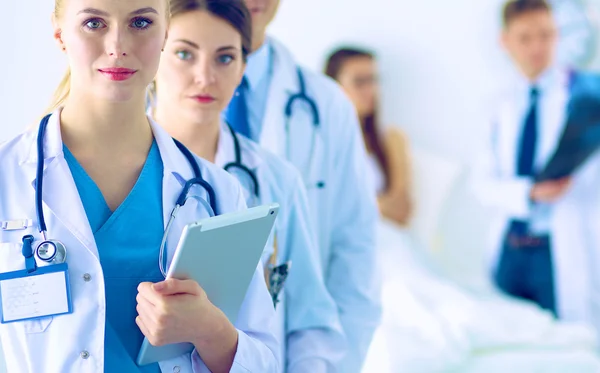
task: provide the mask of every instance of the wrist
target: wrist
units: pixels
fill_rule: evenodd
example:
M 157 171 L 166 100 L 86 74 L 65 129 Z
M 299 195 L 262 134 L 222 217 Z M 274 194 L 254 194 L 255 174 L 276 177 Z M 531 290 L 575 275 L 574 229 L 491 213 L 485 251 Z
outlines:
M 212 318 L 206 323 L 211 325 L 209 331 L 205 330 L 202 335 L 193 343 L 197 353 L 202 361 L 210 372 L 219 373 L 230 372 L 235 360 L 238 348 L 238 332 L 232 324 L 227 319 L 223 313 L 219 311 L 223 318 Z
M 237 330 L 229 321 L 225 315 L 217 308 L 213 306 L 214 310 L 210 313 L 214 316 L 207 319 L 203 325 L 198 325 L 195 333 L 194 334 L 194 340 L 190 342 L 195 346 L 198 351 L 204 350 L 210 346 L 214 346 L 219 345 L 225 347 L 226 345 L 237 344 Z

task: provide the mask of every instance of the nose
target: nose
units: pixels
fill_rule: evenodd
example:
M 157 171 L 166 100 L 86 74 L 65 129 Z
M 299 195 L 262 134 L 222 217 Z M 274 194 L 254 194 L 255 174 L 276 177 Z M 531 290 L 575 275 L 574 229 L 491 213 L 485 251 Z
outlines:
M 128 55 L 127 36 L 119 28 L 115 28 L 106 35 L 106 39 L 105 46 L 106 52 L 110 57 L 119 58 L 123 57 Z
M 200 58 L 197 65 L 195 69 L 195 83 L 203 85 L 210 85 L 215 83 L 216 79 L 216 75 L 214 69 L 206 58 Z

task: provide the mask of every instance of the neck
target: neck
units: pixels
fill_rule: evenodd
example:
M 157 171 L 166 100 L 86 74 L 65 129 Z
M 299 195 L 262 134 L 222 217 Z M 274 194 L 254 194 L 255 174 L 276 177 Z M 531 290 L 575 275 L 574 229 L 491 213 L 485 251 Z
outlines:
M 524 70 L 521 70 L 524 75 L 530 83 L 534 83 L 538 81 L 539 79 L 549 68 L 545 68 L 547 69 L 532 71 L 533 70 L 528 71 Z
M 218 115 L 213 118 L 205 120 L 192 121 L 187 118 L 174 114 L 181 111 L 166 108 L 159 105 L 156 109 L 154 115 L 155 120 L 173 137 L 180 141 L 194 153 L 200 157 L 212 163 L 215 162 L 216 155 L 218 148 L 218 144 L 221 122 Z
M 265 43 L 266 37 L 266 31 L 259 31 L 254 33 L 252 40 L 252 52 L 254 52 L 261 48 L 260 47 Z
M 61 131 L 64 143 L 71 149 L 84 149 L 88 148 L 106 150 L 113 152 L 123 150 L 134 150 L 147 151 L 153 139 L 153 134 L 144 110 L 145 103 L 143 98 L 126 102 L 109 102 L 100 100 L 82 95 L 71 94 L 65 103 L 61 115 Z

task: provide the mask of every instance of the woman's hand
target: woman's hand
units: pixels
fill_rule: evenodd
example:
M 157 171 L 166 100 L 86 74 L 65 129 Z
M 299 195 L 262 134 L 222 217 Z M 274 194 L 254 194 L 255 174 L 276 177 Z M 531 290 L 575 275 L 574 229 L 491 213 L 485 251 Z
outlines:
M 410 219 L 412 216 L 413 208 L 411 199 L 407 193 L 391 193 L 380 196 L 378 201 L 381 213 L 385 218 L 387 218 L 404 227 L 409 225 Z
M 210 302 L 204 291 L 195 281 L 168 279 L 164 281 L 154 284 L 146 282 L 138 285 L 137 306 L 138 316 L 136 320 L 137 325 L 152 345 L 158 346 L 175 343 L 188 342 L 193 344 L 211 372 L 229 371 L 233 362 L 237 348 L 237 331 L 222 312 Z

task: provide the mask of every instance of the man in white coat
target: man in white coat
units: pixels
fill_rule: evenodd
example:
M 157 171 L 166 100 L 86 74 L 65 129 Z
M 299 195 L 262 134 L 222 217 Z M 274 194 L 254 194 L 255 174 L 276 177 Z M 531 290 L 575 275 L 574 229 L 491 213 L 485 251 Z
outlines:
M 367 168 L 365 150 L 355 109 L 336 83 L 324 76 L 299 67 L 287 49 L 280 43 L 266 35 L 266 27 L 274 17 L 280 0 L 246 0 L 253 22 L 253 52 L 249 59 L 244 79 L 226 113 L 227 122 L 239 133 L 251 138 L 267 149 L 286 158 L 300 170 L 307 188 L 313 225 L 318 235 L 321 265 L 327 288 L 336 302 L 342 324 L 348 343 L 348 352 L 342 363 L 335 367 L 323 361 L 315 361 L 308 371 L 312 373 L 323 372 L 357 373 L 361 371 L 364 359 L 381 314 L 378 274 L 376 267 L 375 225 L 378 217 L 375 192 L 365 176 Z M 328 347 L 313 343 L 315 351 L 326 351 Z M 311 100 L 299 98 L 290 104 L 290 98 L 307 95 Z M 308 357 L 312 351 L 306 351 Z
M 557 32 L 550 5 L 544 0 L 512 0 L 505 5 L 502 44 L 514 62 L 516 68 L 505 89 L 496 101 L 494 114 L 490 122 L 489 141 L 483 143 L 483 152 L 476 160 L 473 185 L 475 193 L 483 204 L 495 208 L 499 215 L 492 225 L 491 240 L 490 265 L 495 284 L 507 294 L 532 301 L 562 319 L 590 322 L 600 326 L 595 320 L 593 279 L 594 265 L 591 249 L 595 246 L 590 231 L 591 223 L 586 204 L 599 189 L 597 156 L 591 159 L 573 174 L 563 179 L 534 183 L 534 176 L 543 169 L 556 149 L 568 118 L 567 107 L 570 98 L 571 72 L 554 64 L 553 59 L 557 42 Z

